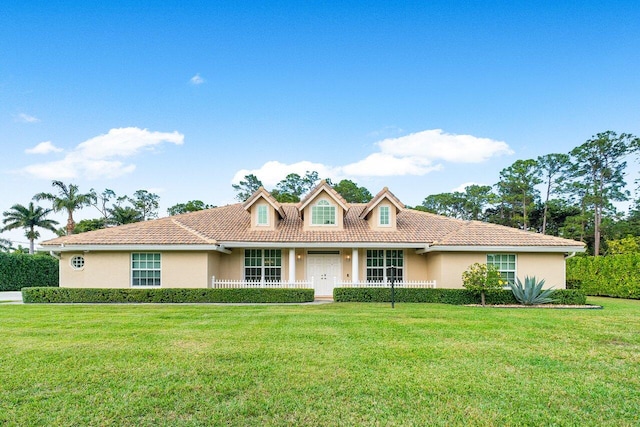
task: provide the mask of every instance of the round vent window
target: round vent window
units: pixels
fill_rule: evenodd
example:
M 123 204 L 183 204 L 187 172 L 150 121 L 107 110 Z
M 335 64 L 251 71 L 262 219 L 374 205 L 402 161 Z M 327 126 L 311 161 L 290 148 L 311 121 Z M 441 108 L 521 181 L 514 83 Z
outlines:
M 71 267 L 75 270 L 79 270 L 83 269 L 85 264 L 85 260 L 83 256 L 77 255 L 75 256 L 74 256 L 70 259 L 70 263 Z

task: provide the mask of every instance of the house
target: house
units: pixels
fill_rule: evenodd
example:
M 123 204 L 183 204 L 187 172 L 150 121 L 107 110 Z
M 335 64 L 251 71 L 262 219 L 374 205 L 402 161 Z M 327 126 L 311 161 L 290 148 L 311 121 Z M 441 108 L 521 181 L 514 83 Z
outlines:
M 316 296 L 331 296 L 334 288 L 344 286 L 388 286 L 391 265 L 395 267 L 394 282 L 398 286 L 460 288 L 462 272 L 475 262 L 494 264 L 508 281 L 533 275 L 558 289 L 565 288 L 565 257 L 584 250 L 584 245 L 579 242 L 476 221 L 465 221 L 408 209 L 385 187 L 368 204 L 348 203 L 323 180 L 299 203 L 279 203 L 262 187 L 245 202 L 164 218 L 56 238 L 42 243 L 40 250 L 48 251 L 60 260 L 60 287 L 139 288 L 157 287 L 176 288 L 237 287 L 314 287 Z

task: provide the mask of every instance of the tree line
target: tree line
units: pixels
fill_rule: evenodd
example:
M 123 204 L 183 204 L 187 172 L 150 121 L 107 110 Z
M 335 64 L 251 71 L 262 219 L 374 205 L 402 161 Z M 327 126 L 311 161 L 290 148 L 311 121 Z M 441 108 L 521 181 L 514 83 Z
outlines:
M 500 172 L 498 184 L 490 185 L 469 185 L 461 192 L 441 193 L 427 196 L 415 209 L 465 220 L 485 221 L 529 231 L 568 238 L 586 242 L 591 254 L 618 253 L 640 250 L 640 180 L 636 180 L 636 197 L 632 200 L 625 179 L 628 158 L 636 159 L 640 149 L 640 139 L 630 134 L 608 131 L 594 136 L 568 153 L 552 153 L 534 159 L 518 160 Z M 61 236 L 157 218 L 160 196 L 145 190 L 138 190 L 131 195 L 118 196 L 109 188 L 99 193 L 94 189 L 82 194 L 76 184 L 66 184 L 61 181 L 52 181 L 53 192 L 43 192 L 36 194 L 27 206 L 15 203 L 4 215 L 2 231 L 23 228 L 30 243 L 29 253 L 33 253 L 34 241 L 40 237 L 39 229 L 51 230 Z M 296 203 L 321 181 L 317 171 L 308 171 L 303 175 L 291 172 L 269 192 L 280 203 Z M 373 198 L 368 189 L 346 179 L 335 184 L 329 179 L 325 179 L 348 203 L 366 203 Z M 264 184 L 256 175 L 250 174 L 233 186 L 238 201 L 245 201 Z M 168 207 L 169 216 L 215 207 L 198 200 L 193 200 Z M 78 210 L 92 205 L 100 213 L 99 217 L 75 222 L 74 213 Z M 66 227 L 58 228 L 58 222 L 46 217 L 53 212 L 67 212 Z M 614 203 L 632 201 L 627 216 L 617 210 Z M 10 241 L 0 238 L 0 251 L 16 250 Z M 51 209 L 35 205 L 34 201 L 51 201 Z
M 0 231 L 7 231 L 15 229 L 25 229 L 25 236 L 29 241 L 29 254 L 34 253 L 34 241 L 40 237 L 40 229 L 51 231 L 60 236 L 78 233 L 157 218 L 160 198 L 157 194 L 144 190 L 136 190 L 132 196 L 124 195 L 118 197 L 112 189 L 106 189 L 99 194 L 93 187 L 88 193 L 82 193 L 77 185 L 55 180 L 51 184 L 55 191 L 37 193 L 27 205 L 15 204 L 7 211 L 3 212 L 3 222 L 4 226 Z M 198 200 L 194 200 L 184 203 L 180 203 L 168 208 L 169 215 L 173 215 L 213 207 Z M 77 224 L 73 216 L 77 211 L 89 206 L 95 207 L 100 214 L 98 218 L 80 220 Z M 65 227 L 58 228 L 59 223 L 52 219 L 46 218 L 53 212 L 64 212 L 68 215 Z M 15 252 L 23 252 L 21 247 L 15 248 L 10 240 L 0 238 L 0 251 Z M 34 201 L 51 201 L 52 208 L 45 208 L 35 205 Z
M 640 147 L 640 139 L 630 134 L 617 134 L 611 130 L 594 136 L 568 153 L 554 153 L 541 156 L 536 159 L 518 160 L 500 172 L 499 181 L 492 186 L 469 185 L 463 192 L 440 193 L 428 196 L 417 209 L 462 219 L 484 221 L 535 232 L 568 238 L 586 242 L 591 253 L 598 255 L 609 249 L 608 242 L 615 242 L 613 246 L 618 249 L 622 238 L 640 236 L 640 182 L 636 180 L 636 198 L 632 199 L 625 179 L 628 159 L 636 160 Z M 627 215 L 617 209 L 614 202 L 629 202 L 631 207 Z

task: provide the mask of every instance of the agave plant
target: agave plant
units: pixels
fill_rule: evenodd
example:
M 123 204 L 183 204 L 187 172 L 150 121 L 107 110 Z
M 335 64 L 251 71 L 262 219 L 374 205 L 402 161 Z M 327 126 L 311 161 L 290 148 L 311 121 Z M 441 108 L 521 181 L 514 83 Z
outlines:
M 544 279 L 538 282 L 537 282 L 535 277 L 530 277 L 526 276 L 523 284 L 518 277 L 515 283 L 508 283 L 515 297 L 521 304 L 528 305 L 533 305 L 549 303 L 555 301 L 551 296 L 554 291 L 552 288 L 543 290 L 542 288 L 545 282 Z

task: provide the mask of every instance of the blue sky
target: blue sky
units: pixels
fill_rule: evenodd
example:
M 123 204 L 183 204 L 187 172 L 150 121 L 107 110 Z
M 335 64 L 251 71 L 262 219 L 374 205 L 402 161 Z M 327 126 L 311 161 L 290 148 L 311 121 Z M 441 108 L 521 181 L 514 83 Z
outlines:
M 270 2 L 34 1 L 4 1 L 0 15 L 0 141 L 4 150 L 0 171 L 0 211 L 16 203 L 27 204 L 36 192 L 49 191 L 52 178 L 78 184 L 82 190 L 111 188 L 120 196 L 143 188 L 160 194 L 162 216 L 172 204 L 195 199 L 218 205 L 234 202 L 233 180 L 253 171 L 269 188 L 288 173 L 316 169 L 324 177 L 352 179 L 375 193 L 386 185 L 407 205 L 417 205 L 428 195 L 452 190 L 466 183 L 495 184 L 500 170 L 518 160 L 572 149 L 595 133 L 610 130 L 640 135 L 640 4 L 636 1 L 466 2 Z M 78 218 L 98 217 L 97 210 L 85 207 Z M 0 235 L 24 242 L 22 231 Z M 63 213 L 54 217 L 64 224 Z

